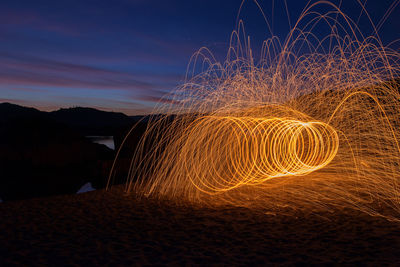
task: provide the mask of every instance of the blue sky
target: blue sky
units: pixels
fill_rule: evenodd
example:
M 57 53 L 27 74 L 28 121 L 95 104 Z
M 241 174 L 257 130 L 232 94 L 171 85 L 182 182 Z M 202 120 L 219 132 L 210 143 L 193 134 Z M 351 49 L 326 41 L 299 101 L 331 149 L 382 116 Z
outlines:
M 121 0 L 107 1 L 95 0 L 41 1 L 3 0 L 0 4 L 0 102 L 9 102 L 36 107 L 43 110 L 54 110 L 61 107 L 84 106 L 106 110 L 121 111 L 131 115 L 148 113 L 159 99 L 163 95 L 183 82 L 190 56 L 202 46 L 208 47 L 219 60 L 223 60 L 228 46 L 230 35 L 236 24 L 236 19 L 242 0 Z M 244 20 L 247 34 L 251 37 L 254 50 L 260 49 L 262 40 L 270 37 L 267 26 L 259 10 L 252 0 L 248 0 L 244 3 L 240 18 Z M 285 10 L 284 1 L 258 0 L 271 23 L 274 33 L 281 38 L 285 38 L 289 30 L 288 16 Z M 380 35 L 385 44 L 400 37 L 400 4 L 393 12 L 380 31 Z M 359 0 L 365 5 L 373 20 L 377 23 L 391 5 L 392 0 Z M 294 0 L 287 0 L 290 22 L 294 22 L 308 1 Z M 361 9 L 356 0 L 345 0 L 341 5 L 343 9 L 350 17 L 358 18 Z M 370 28 L 363 16 L 359 21 L 360 28 L 369 34 Z M 341 1 L 332 1 L 339 5 Z

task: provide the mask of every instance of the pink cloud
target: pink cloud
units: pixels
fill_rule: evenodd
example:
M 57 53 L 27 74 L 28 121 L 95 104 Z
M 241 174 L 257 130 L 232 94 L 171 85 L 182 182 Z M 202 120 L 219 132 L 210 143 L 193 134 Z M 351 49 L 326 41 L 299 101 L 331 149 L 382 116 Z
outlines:
M 73 26 L 71 23 L 67 24 L 62 22 L 58 20 L 51 20 L 46 18 L 35 12 L 26 10 L 16 10 L 3 8 L 0 12 L 0 23 L 4 25 L 19 27 L 28 27 L 32 29 L 35 29 L 47 31 L 73 36 L 77 36 L 81 35 L 83 27 L 82 28 L 82 24 L 79 28 L 78 25 Z
M 148 95 L 145 95 L 137 97 L 137 99 L 149 102 L 159 103 L 172 104 L 176 104 L 176 105 L 180 104 L 180 102 L 176 100 L 168 98 L 169 97 L 161 97 Z

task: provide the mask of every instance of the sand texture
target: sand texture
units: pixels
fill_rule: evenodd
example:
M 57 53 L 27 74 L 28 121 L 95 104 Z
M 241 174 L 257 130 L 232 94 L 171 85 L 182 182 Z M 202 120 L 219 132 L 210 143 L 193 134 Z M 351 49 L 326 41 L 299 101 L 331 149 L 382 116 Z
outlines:
M 259 265 L 328 264 L 365 264 L 378 266 L 400 264 L 400 224 L 352 211 L 345 211 L 341 213 L 313 214 L 293 214 L 293 216 L 269 215 L 241 208 L 230 208 L 218 209 L 187 207 L 178 206 L 168 203 L 146 199 L 137 199 L 132 195 L 128 196 L 123 193 L 120 186 L 108 192 L 102 190 L 76 195 L 69 195 L 4 203 L 0 204 L 0 265 L 58 266 L 71 265 L 152 265 L 159 264 L 174 265 L 178 264 L 223 265 Z

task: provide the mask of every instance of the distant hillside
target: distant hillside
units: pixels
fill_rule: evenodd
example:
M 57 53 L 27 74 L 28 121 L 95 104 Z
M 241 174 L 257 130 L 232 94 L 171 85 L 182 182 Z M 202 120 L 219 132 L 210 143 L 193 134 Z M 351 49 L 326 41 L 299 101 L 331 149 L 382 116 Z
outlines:
M 119 129 L 128 127 L 134 124 L 136 120 L 122 113 L 101 111 L 91 108 L 77 107 L 75 108 L 61 109 L 57 111 L 50 112 L 49 116 L 58 122 L 68 125 L 72 128 L 76 129 L 80 132 L 85 135 L 113 135 L 114 131 Z
M 113 136 L 118 146 L 121 140 L 136 122 L 143 117 L 137 116 L 132 118 L 122 113 L 100 111 L 95 109 L 82 107 L 63 109 L 52 112 L 44 112 L 36 109 L 8 103 L 0 103 L 0 198 L 5 201 L 58 194 L 75 194 L 83 184 L 90 182 L 94 188 L 103 188 L 106 184 L 111 166 L 116 152 L 103 145 L 94 143 L 84 136 L 93 135 L 104 135 Z M 132 135 L 131 147 L 126 149 L 127 159 L 121 158 L 122 163 L 129 162 L 133 150 L 145 129 L 143 122 Z M 119 173 L 114 182 L 121 183 L 126 180 L 129 164 L 118 166 Z
M 84 135 L 114 135 L 116 131 L 118 132 L 131 126 L 144 116 L 134 116 L 130 117 L 122 113 L 101 111 L 96 109 L 91 108 L 79 107 L 63 109 L 51 112 L 44 112 L 33 108 L 20 106 L 15 104 L 5 103 L 0 103 L 0 122 L 4 123 L 12 120 L 27 119 L 41 119 L 47 120 L 65 125 Z
M 0 122 L 3 122 L 19 118 L 33 118 L 44 117 L 45 113 L 33 108 L 20 106 L 15 104 L 7 103 L 0 103 Z

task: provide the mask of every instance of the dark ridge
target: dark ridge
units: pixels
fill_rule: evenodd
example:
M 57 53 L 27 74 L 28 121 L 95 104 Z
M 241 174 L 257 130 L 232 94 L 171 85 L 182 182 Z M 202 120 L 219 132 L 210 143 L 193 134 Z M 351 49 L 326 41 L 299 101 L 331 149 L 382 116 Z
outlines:
M 30 107 L 26 107 L 6 102 L 4 103 L 0 103 L 0 122 L 5 122 L 10 120 L 24 117 L 25 118 L 35 118 L 44 117 L 46 113 Z
M 49 113 L 50 117 L 59 122 L 68 125 L 82 133 L 84 135 L 113 135 L 113 132 L 122 128 L 126 128 L 135 123 L 135 120 L 126 115 L 122 113 L 101 111 L 92 108 L 78 107 L 73 108 L 62 109 L 55 111 Z
M 76 108 L 62 109 L 52 112 L 45 112 L 30 108 L 8 103 L 0 103 L 0 199 L 5 201 L 63 194 L 75 194 L 81 186 L 89 182 L 97 189 L 102 188 L 106 185 L 110 169 L 116 152 L 103 145 L 94 143 L 84 136 L 92 135 L 101 136 L 113 136 L 115 140 L 120 140 L 143 116 L 136 116 L 132 118 L 122 113 L 101 111 L 90 108 Z M 142 122 L 131 134 L 130 148 L 126 148 L 126 153 L 120 160 L 129 162 L 128 158 L 132 156 L 134 148 L 147 124 Z M 118 183 L 125 182 L 129 165 L 126 164 L 118 167 L 118 176 L 113 182 Z
M 19 105 L 8 103 L 0 103 L 0 123 L 16 119 L 44 119 L 62 124 L 63 124 L 86 136 L 91 135 L 113 136 L 115 132 L 119 132 L 124 129 L 129 128 L 137 122 L 149 116 L 128 116 L 119 112 L 108 112 L 86 107 L 79 107 L 60 109 L 56 111 L 48 112 L 40 111 L 34 108 L 21 106 Z

